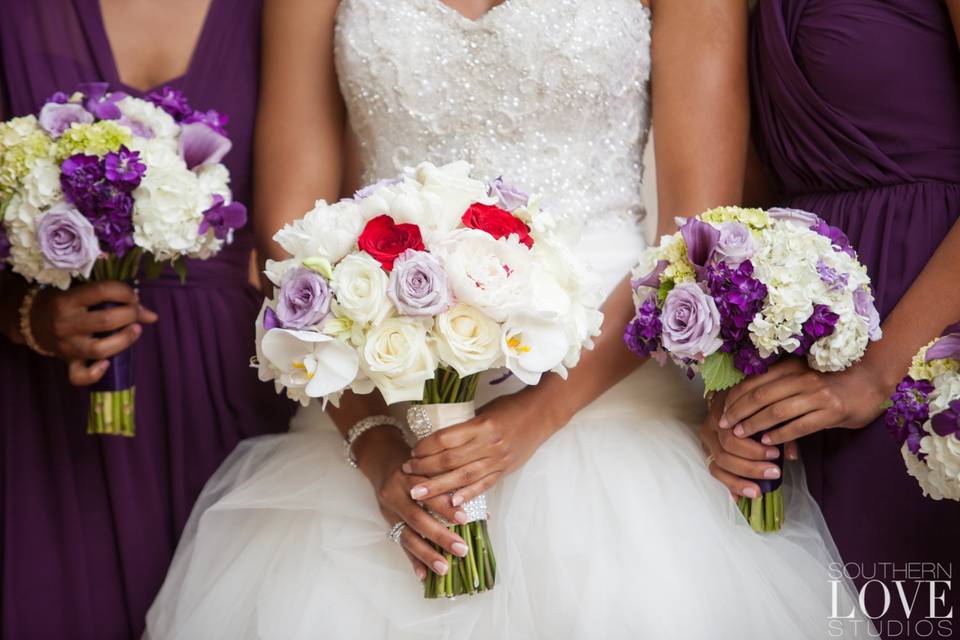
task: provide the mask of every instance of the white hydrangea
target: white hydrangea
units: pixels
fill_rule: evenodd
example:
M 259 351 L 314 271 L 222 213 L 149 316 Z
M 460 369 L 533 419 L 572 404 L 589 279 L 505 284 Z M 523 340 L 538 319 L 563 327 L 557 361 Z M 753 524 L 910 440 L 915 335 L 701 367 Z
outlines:
M 905 456 L 908 472 L 917 478 L 925 495 L 937 500 L 942 499 L 960 500 L 960 439 L 954 434 L 940 436 L 933 430 L 931 420 L 922 425 L 926 434 L 920 441 L 920 451 L 927 455 L 923 461 L 912 455 Z M 930 418 L 948 409 L 951 402 L 960 399 L 960 374 L 948 371 L 934 379 L 935 388 L 929 398 Z
M 179 126 L 167 112 L 148 101 L 128 96 L 118 102 L 117 106 L 122 114 L 121 123 L 128 127 L 136 135 L 151 139 L 160 139 L 175 140 L 179 134 Z
M 866 323 L 855 312 L 852 301 L 848 298 L 831 305 L 831 309 L 840 316 L 832 334 L 815 342 L 811 348 L 808 361 L 813 369 L 825 372 L 840 372 L 861 359 L 869 342 L 869 332 Z

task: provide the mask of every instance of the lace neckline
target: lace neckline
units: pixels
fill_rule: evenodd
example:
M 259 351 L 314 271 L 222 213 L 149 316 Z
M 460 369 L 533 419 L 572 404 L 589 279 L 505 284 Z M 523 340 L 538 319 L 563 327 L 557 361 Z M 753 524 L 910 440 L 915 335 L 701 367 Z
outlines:
M 436 6 L 442 13 L 451 14 L 453 18 L 471 25 L 482 25 L 496 17 L 497 14 L 506 12 L 511 6 L 517 3 L 516 0 L 503 0 L 486 11 L 481 15 L 476 18 L 471 18 L 465 15 L 461 12 L 448 4 L 443 0 L 426 0 L 426 2 Z

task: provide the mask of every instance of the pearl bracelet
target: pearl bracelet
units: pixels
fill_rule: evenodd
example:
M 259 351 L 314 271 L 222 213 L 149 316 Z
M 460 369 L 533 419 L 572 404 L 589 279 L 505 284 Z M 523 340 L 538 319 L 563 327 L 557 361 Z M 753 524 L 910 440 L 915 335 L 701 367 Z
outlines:
M 344 454 L 347 462 L 352 468 L 357 468 L 357 462 L 352 450 L 353 445 L 358 438 L 366 432 L 371 429 L 378 426 L 390 426 L 402 431 L 403 429 L 403 423 L 395 417 L 384 415 L 375 415 L 364 418 L 351 427 L 344 441 Z
M 27 346 L 32 350 L 42 356 L 47 357 L 53 357 L 55 354 L 41 347 L 37 342 L 33 334 L 32 327 L 31 312 L 37 295 L 41 292 L 43 288 L 39 286 L 32 286 L 24 297 L 19 308 L 19 326 L 20 332 Z

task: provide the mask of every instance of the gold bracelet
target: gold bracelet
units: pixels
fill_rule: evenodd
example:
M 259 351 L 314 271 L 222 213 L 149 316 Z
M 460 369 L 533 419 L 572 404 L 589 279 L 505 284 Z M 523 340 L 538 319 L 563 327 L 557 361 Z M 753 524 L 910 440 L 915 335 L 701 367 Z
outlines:
M 37 342 L 33 334 L 31 314 L 36 297 L 43 289 L 41 286 L 33 286 L 28 291 L 21 303 L 19 310 L 19 328 L 26 345 L 32 350 L 42 356 L 54 358 L 55 354 L 42 348 Z

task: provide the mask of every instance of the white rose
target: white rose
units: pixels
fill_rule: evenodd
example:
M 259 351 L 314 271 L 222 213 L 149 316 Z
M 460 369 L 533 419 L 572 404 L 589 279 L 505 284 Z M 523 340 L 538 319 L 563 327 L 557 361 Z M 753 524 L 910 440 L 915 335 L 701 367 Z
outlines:
M 427 342 L 427 331 L 423 324 L 415 319 L 403 317 L 392 317 L 374 326 L 368 331 L 362 350 L 363 355 L 361 365 L 365 374 L 374 382 L 388 404 L 405 401 L 422 400 L 425 382 L 434 377 L 437 364 L 435 357 Z
M 379 323 L 387 317 L 392 307 L 387 294 L 389 279 L 379 263 L 364 252 L 352 254 L 341 260 L 334 270 L 331 284 L 335 295 L 335 311 L 347 317 L 362 326 Z
M 498 367 L 502 357 L 501 348 L 501 326 L 474 307 L 460 303 L 440 314 L 435 320 L 434 333 L 439 357 L 443 363 L 455 369 L 461 378 Z
M 357 240 L 364 226 L 365 221 L 358 205 L 349 201 L 343 201 L 330 205 L 322 200 L 316 202 L 315 207 L 302 218 L 285 226 L 274 235 L 274 240 L 293 256 L 301 260 L 310 257 L 324 257 L 332 263 L 340 261 L 356 247 Z
M 497 240 L 485 232 L 472 229 L 458 229 L 431 247 L 431 251 L 441 260 L 448 275 L 451 287 L 456 298 L 479 309 L 495 320 L 502 321 L 513 311 L 527 307 L 532 297 L 530 288 L 533 258 L 530 251 L 514 237 Z
M 556 323 L 526 316 L 509 319 L 504 328 L 501 345 L 505 359 L 505 366 L 519 379 L 527 385 L 534 385 L 539 382 L 542 374 L 561 367 L 564 359 L 568 355 L 569 344 L 564 327 Z

